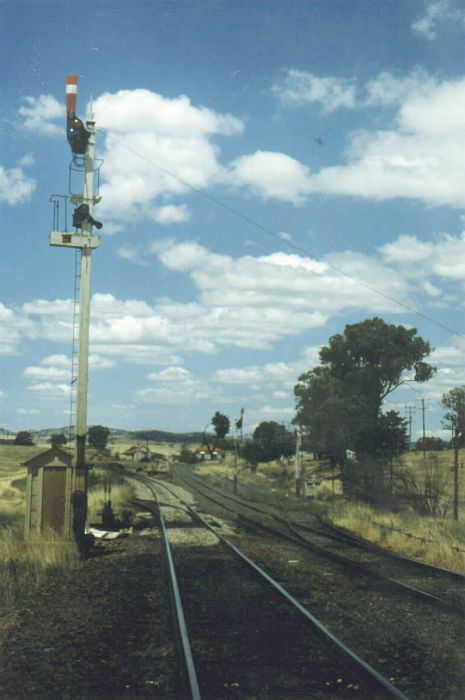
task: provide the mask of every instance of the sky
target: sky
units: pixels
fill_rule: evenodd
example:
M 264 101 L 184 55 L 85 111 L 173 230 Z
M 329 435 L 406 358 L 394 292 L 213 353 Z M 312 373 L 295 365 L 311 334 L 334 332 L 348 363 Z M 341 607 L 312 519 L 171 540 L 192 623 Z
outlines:
M 264 419 L 290 423 L 295 414 L 293 388 L 301 374 L 317 366 L 319 349 L 347 325 L 380 315 L 387 323 L 414 327 L 431 345 L 436 375 L 428 384 L 406 384 L 389 397 L 385 407 L 412 416 L 412 436 L 422 436 L 423 399 L 426 434 L 444 436 L 442 394 L 465 383 L 465 68 L 465 4 L 464 0 L 83 0 L 0 0 L 0 48 L 2 64 L 0 118 L 0 217 L 2 244 L 0 287 L 0 428 L 13 431 L 69 424 L 75 251 L 49 246 L 48 237 L 54 225 L 50 196 L 82 191 L 81 173 L 69 169 L 72 155 L 65 134 L 65 84 L 67 73 L 79 75 L 77 114 L 84 119 L 91 99 L 95 115 L 100 201 L 93 213 L 103 224 L 100 247 L 93 252 L 88 423 L 128 429 L 204 430 L 217 410 L 236 420 L 243 406 L 246 433 Z M 59 228 L 72 230 L 69 204 L 67 222 L 61 204 Z

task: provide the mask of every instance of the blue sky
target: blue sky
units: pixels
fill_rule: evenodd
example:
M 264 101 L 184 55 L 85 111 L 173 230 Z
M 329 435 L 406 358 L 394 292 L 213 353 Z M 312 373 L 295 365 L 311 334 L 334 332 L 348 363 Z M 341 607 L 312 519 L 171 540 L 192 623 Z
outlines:
M 299 375 L 317 365 L 319 348 L 347 325 L 378 315 L 389 322 L 413 327 L 432 344 L 437 376 L 426 385 L 399 389 L 385 408 L 418 407 L 413 422 L 414 436 L 421 432 L 420 400 L 425 398 L 427 432 L 441 435 L 441 394 L 464 383 L 465 199 L 465 75 L 463 67 L 465 4 L 456 0 L 247 0 L 64 1 L 0 0 L 2 91 L 0 111 L 0 220 L 3 241 L 0 286 L 0 426 L 11 430 L 64 425 L 68 423 L 74 252 L 47 245 L 52 223 L 50 194 L 67 194 L 71 155 L 64 129 L 64 87 L 67 73 L 79 74 L 78 113 L 83 119 L 92 96 L 98 128 L 96 155 L 101 158 L 100 203 L 93 214 L 104 223 L 100 248 L 93 255 L 91 342 L 88 422 L 130 429 L 202 430 L 217 409 L 236 419 L 244 406 L 247 431 L 263 420 L 291 421 L 294 414 L 293 387 Z

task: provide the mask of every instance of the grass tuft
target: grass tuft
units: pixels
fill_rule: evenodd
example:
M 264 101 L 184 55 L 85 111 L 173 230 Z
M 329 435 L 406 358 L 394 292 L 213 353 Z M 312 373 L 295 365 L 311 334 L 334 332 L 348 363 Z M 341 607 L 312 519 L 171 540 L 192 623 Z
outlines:
M 353 503 L 331 505 L 328 514 L 333 523 L 348 530 L 361 537 L 381 546 L 408 556 L 420 559 L 435 565 L 460 572 L 465 574 L 465 542 L 463 538 L 464 530 L 446 519 L 422 517 L 408 510 L 397 513 L 376 510 L 365 504 Z
M 41 536 L 33 536 L 25 540 L 23 534 L 23 528 L 15 526 L 1 527 L 0 534 L 0 606 L 7 608 L 29 598 L 31 589 L 43 584 L 49 573 L 73 569 L 79 564 L 79 554 L 75 543 L 70 541 L 64 541 L 52 531 L 48 532 Z

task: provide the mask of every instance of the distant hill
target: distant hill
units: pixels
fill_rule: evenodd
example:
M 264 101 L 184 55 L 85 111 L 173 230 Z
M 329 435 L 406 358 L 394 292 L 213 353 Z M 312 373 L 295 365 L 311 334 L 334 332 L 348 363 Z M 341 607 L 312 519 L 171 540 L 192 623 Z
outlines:
M 133 439 L 145 441 L 144 440 L 157 442 L 180 443 L 196 443 L 204 441 L 204 434 L 199 432 L 187 433 L 175 433 L 157 430 L 143 430 L 129 433 Z
M 130 431 L 116 428 L 110 428 L 110 434 L 109 439 L 132 441 L 144 441 L 174 443 L 198 443 L 204 441 L 204 434 L 199 432 L 183 433 L 177 433 L 153 429 Z M 37 430 L 28 429 L 32 435 L 34 442 L 48 442 L 52 434 L 58 434 L 62 433 L 68 437 L 69 431 L 69 426 L 48 428 Z M 0 435 L 7 435 L 14 436 L 14 431 L 8 431 L 0 428 Z

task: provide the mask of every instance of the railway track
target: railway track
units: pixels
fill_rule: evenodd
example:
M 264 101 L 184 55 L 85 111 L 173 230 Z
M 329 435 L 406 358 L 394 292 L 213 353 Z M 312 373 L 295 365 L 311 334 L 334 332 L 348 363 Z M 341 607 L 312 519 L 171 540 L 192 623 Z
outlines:
M 414 592 L 389 580 L 379 573 L 365 571 L 358 563 L 347 562 L 337 552 L 323 553 L 315 546 L 308 547 L 294 538 L 294 533 L 284 532 L 288 519 L 276 509 L 259 507 L 254 503 L 246 503 L 247 509 L 238 507 L 241 500 L 229 493 L 224 500 L 212 487 L 206 488 L 202 481 L 202 495 L 197 478 L 194 483 L 175 468 L 174 477 L 182 476 L 184 485 L 194 496 L 198 506 L 235 524 L 242 548 L 278 580 L 340 639 L 411 697 L 421 700 L 462 700 L 465 693 L 465 648 L 462 610 L 451 600 L 434 600 L 426 591 Z
M 201 516 L 170 486 L 157 480 L 138 476 L 137 480 L 153 493 L 153 503 L 145 502 L 143 507 L 158 512 L 178 624 L 179 634 L 190 698 L 251 698 L 288 700 L 306 697 L 319 698 L 358 698 L 368 700 L 391 698 L 406 698 L 405 694 L 332 634 L 316 617 L 255 561 L 245 554 L 222 533 L 220 528 Z M 205 531 L 218 544 L 202 544 Z M 195 538 L 186 547 L 186 536 Z M 169 516 L 166 524 L 164 513 Z
M 357 572 L 384 581 L 394 588 L 421 601 L 435 606 L 447 612 L 465 617 L 465 576 L 459 573 L 441 568 L 407 557 L 388 552 L 326 524 L 320 528 L 292 520 L 287 515 L 251 503 L 177 471 L 175 476 L 210 500 L 221 499 L 224 507 L 236 514 L 245 509 L 250 513 L 266 518 L 266 522 L 257 519 L 249 518 L 254 524 L 277 533 L 332 560 Z M 225 505 L 232 503 L 234 507 Z

